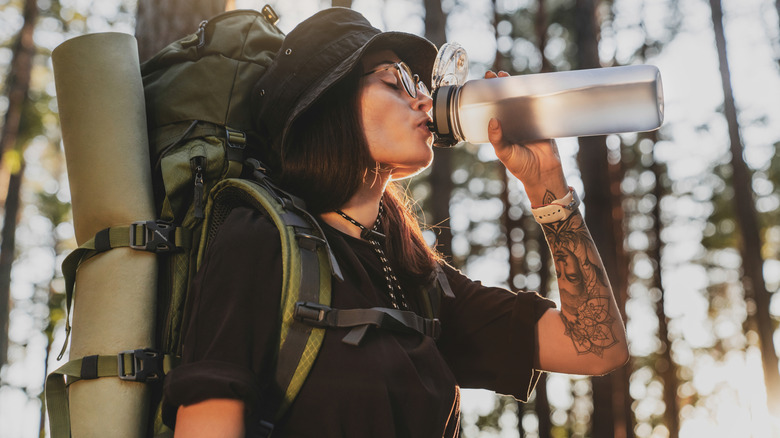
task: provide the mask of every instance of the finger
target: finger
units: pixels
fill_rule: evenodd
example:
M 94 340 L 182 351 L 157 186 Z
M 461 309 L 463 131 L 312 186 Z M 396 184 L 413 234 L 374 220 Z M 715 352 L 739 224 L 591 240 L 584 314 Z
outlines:
M 504 71 L 499 71 L 498 75 L 496 76 L 501 77 L 506 77 L 510 76 L 509 73 L 508 73 Z
M 504 138 L 501 126 L 499 120 L 495 118 L 491 118 L 488 125 L 488 138 L 490 142 L 496 150 L 504 148 L 511 145 Z
M 490 70 L 488 70 L 485 74 L 484 78 L 488 79 L 495 78 L 499 76 L 494 72 Z

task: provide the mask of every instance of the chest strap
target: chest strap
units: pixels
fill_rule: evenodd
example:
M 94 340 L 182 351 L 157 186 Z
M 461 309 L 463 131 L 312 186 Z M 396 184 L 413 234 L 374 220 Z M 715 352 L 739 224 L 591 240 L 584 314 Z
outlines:
M 294 319 L 312 326 L 326 328 L 333 327 L 354 328 L 343 338 L 343 342 L 351 345 L 358 346 L 371 326 L 404 333 L 417 333 L 437 339 L 440 334 L 441 326 L 438 318 L 431 319 L 422 317 L 413 312 L 389 308 L 378 307 L 366 309 L 334 309 L 317 303 L 299 302 L 295 304 Z

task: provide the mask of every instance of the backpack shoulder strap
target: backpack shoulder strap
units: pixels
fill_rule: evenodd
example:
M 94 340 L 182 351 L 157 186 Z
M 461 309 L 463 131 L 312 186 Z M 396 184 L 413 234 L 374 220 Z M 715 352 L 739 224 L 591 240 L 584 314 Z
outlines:
M 331 275 L 341 279 L 341 274 L 322 231 L 314 218 L 304 211 L 301 201 L 268 185 L 244 179 L 226 179 L 216 184 L 210 195 L 197 262 L 199 267 L 209 242 L 232 209 L 238 206 L 248 206 L 265 212 L 279 230 L 282 249 L 282 286 L 280 306 L 281 326 L 275 380 L 281 399 L 275 413 L 277 418 L 288 408 L 298 393 L 314 362 L 324 337 L 325 328 L 312 328 L 294 318 L 296 303 L 304 301 L 329 306 L 331 301 Z

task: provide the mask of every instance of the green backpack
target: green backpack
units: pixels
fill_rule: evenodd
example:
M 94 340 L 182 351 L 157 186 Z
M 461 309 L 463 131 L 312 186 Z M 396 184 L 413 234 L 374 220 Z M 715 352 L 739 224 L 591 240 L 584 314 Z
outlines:
M 246 149 L 256 144 L 251 122 L 250 91 L 276 55 L 285 35 L 274 25 L 279 19 L 268 5 L 262 11 L 234 10 L 202 22 L 197 32 L 171 44 L 141 66 L 144 85 L 158 220 L 119 225 L 105 230 L 70 254 L 63 263 L 68 311 L 72 303 L 76 268 L 90 257 L 112 248 L 127 246 L 159 254 L 157 336 L 157 347 L 74 359 L 47 377 L 47 401 L 53 437 L 70 436 L 66 386 L 83 378 L 113 377 L 158 385 L 151 410 L 150 436 L 172 436 L 172 431 L 162 424 L 160 393 L 162 379 L 181 357 L 183 322 L 189 286 L 210 241 L 233 208 L 244 205 L 264 212 L 279 228 L 283 260 L 283 285 L 280 313 L 280 333 L 274 389 L 261 413 L 264 432 L 269 436 L 275 422 L 293 402 L 315 360 L 327 327 L 352 327 L 344 342 L 358 345 L 369 326 L 439 336 L 438 313 L 440 289 L 452 295 L 440 270 L 437 285 L 425 293 L 427 319 L 408 312 L 385 308 L 340 310 L 330 308 L 332 277 L 343 280 L 340 269 L 316 220 L 306 210 L 303 201 L 279 188 L 267 177 L 263 163 L 245 156 Z M 85 362 L 94 368 L 88 377 L 84 373 Z

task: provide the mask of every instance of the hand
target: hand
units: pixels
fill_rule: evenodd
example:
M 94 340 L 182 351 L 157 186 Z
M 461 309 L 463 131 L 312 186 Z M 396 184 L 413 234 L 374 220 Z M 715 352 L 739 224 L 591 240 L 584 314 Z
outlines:
M 543 204 L 545 193 L 549 191 L 558 199 L 568 194 L 568 188 L 562 169 L 560 157 L 554 140 L 540 140 L 524 142 L 520 144 L 512 144 L 504 138 L 501 125 L 498 119 L 492 118 L 488 125 L 488 137 L 495 150 L 497 156 L 510 172 L 522 182 L 533 205 Z M 491 70 L 485 73 L 485 79 L 510 76 L 505 72 L 501 71 L 497 74 Z

